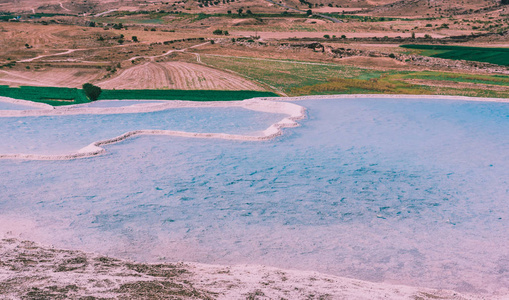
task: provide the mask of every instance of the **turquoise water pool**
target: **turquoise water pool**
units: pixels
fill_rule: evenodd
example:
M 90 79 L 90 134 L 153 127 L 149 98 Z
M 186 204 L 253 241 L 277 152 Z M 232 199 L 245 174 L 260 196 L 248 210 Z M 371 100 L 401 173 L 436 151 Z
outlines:
M 181 108 L 145 113 L 94 115 L 89 114 L 57 116 L 20 117 L 8 117 L 0 118 L 0 142 L 0 153 L 47 154 L 65 154 L 74 152 L 88 145 L 93 142 L 112 138 L 132 130 L 143 129 L 172 130 L 205 133 L 221 133 L 226 132 L 236 134 L 255 134 L 266 129 L 272 124 L 284 118 L 283 114 L 271 114 L 252 111 L 246 109 L 230 107 L 231 108 Z M 101 103 L 103 107 L 118 107 L 117 103 L 122 101 L 109 101 L 108 105 Z
M 167 101 L 149 100 L 103 100 L 101 101 L 96 101 L 89 103 L 85 104 L 86 107 L 122 107 L 140 104 L 153 103 L 163 103 Z
M 0 110 L 31 110 L 38 109 L 38 108 L 31 106 L 19 104 L 15 104 L 13 103 L 0 101 Z
M 296 103 L 307 108 L 307 119 L 300 121 L 301 127 L 286 129 L 281 137 L 266 142 L 247 142 L 207 139 L 193 139 L 164 136 L 141 136 L 108 146 L 106 155 L 69 161 L 0 161 L 0 217 L 22 223 L 23 237 L 63 247 L 80 249 L 145 261 L 191 261 L 226 264 L 247 263 L 316 271 L 360 279 L 481 293 L 507 292 L 509 277 L 509 112 L 509 104 L 439 100 L 378 99 L 303 100 Z M 264 129 L 274 116 L 248 111 L 242 116 L 219 107 L 215 110 L 188 111 L 164 126 L 169 129 L 195 131 L 219 130 L 230 133 L 244 133 Z M 141 125 L 160 124 L 161 118 L 128 115 L 114 116 L 83 116 L 76 119 L 41 119 L 43 125 L 35 136 L 55 135 L 65 125 L 92 127 L 95 136 L 114 124 L 133 124 L 134 119 L 155 120 Z M 195 113 L 202 122 L 192 122 Z

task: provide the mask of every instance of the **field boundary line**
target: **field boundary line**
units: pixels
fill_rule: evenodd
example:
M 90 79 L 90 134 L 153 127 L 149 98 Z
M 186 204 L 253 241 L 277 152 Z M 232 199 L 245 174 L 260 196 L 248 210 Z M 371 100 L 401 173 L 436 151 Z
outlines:
M 285 97 L 289 96 L 281 90 L 273 86 L 266 83 L 260 81 L 244 74 L 239 73 L 229 69 L 223 68 L 219 68 L 215 66 L 204 63 L 201 59 L 201 55 L 197 53 L 191 52 L 188 53 L 195 55 L 199 64 L 202 64 L 208 67 L 216 69 L 222 71 L 229 72 L 247 79 L 251 81 L 255 82 L 263 87 L 264 86 L 268 87 L 274 91 Z
M 336 64 L 329 63 L 331 64 L 323 63 L 319 63 L 300 61 L 293 61 L 279 60 L 273 59 L 257 58 L 253 57 L 235 56 L 224 55 L 214 54 L 202 54 L 200 55 L 207 56 L 213 56 L 217 57 L 234 58 L 247 59 L 256 60 L 267 61 L 276 62 L 289 63 L 296 64 L 315 65 L 328 66 L 332 66 L 337 67 L 342 65 Z

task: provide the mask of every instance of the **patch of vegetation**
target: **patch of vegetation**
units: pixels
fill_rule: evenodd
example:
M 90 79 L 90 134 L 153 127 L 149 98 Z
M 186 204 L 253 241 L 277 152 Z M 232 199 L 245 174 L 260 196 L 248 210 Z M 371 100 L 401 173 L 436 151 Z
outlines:
M 453 81 L 458 83 L 462 82 L 469 83 L 475 79 L 466 74 L 458 74 L 435 72 L 388 72 L 377 79 L 366 80 L 335 78 L 331 79 L 326 83 L 303 87 L 293 90 L 292 93 L 306 95 L 331 94 L 390 94 L 435 95 L 452 95 L 474 97 L 482 97 L 505 98 L 509 97 L 509 89 L 503 90 L 486 89 L 485 87 L 448 87 L 447 83 Z M 494 78 L 494 76 L 486 76 L 483 83 L 494 82 L 500 82 L 498 78 Z M 433 80 L 433 82 L 428 84 L 424 83 L 420 84 L 418 80 Z M 419 83 L 411 83 L 414 79 Z M 505 80 L 509 80 L 509 76 L 506 76 Z M 437 82 L 444 81 L 443 85 Z
M 402 74 L 400 79 L 414 79 L 433 80 L 454 82 L 461 83 L 470 83 L 492 85 L 509 86 L 509 76 L 499 75 L 483 75 L 461 74 L 456 73 L 434 72 L 414 72 L 407 74 Z
M 60 287 L 53 285 L 41 288 L 34 287 L 30 288 L 22 298 L 27 299 L 69 299 L 71 294 L 75 294 L 75 292 L 79 290 L 78 286 L 74 285 L 69 285 Z
M 50 13 L 36 13 L 34 14 L 29 14 L 27 15 L 23 14 L 23 18 L 34 19 L 39 19 L 43 17 L 67 16 L 72 16 L 68 14 Z M 0 21 L 7 21 L 16 18 L 20 17 L 20 15 L 9 12 L 0 12 Z
M 405 21 L 426 20 L 431 20 L 431 18 L 405 18 L 383 17 L 367 16 L 351 15 L 347 14 L 331 13 L 322 13 L 322 15 L 333 17 L 337 19 L 344 19 L 357 20 L 361 22 L 380 22 L 401 21 Z
M 125 295 L 132 299 L 160 299 L 163 297 L 169 299 L 213 299 L 208 292 L 201 291 L 193 288 L 191 284 L 182 284 L 165 281 L 155 281 L 141 281 L 122 284 L 115 292 Z
M 24 86 L 18 87 L 0 86 L 0 96 L 3 96 L 18 99 L 46 103 L 55 106 L 75 104 L 90 102 L 81 90 L 74 88 L 46 87 Z
M 474 75 L 466 74 L 428 71 L 424 72 L 402 71 L 383 71 L 333 64 L 287 60 L 264 59 L 247 57 L 229 57 L 206 55 L 201 55 L 201 61 L 218 68 L 228 69 L 267 85 L 290 96 L 329 94 L 413 94 L 436 95 L 452 95 L 476 97 L 487 97 L 504 98 L 509 97 L 509 89 L 505 90 L 502 86 L 509 86 L 509 76 L 499 75 Z M 453 82 L 469 84 L 473 83 L 497 86 L 501 88 L 492 88 L 469 86 L 448 87 Z
M 86 257 L 73 257 L 75 258 L 68 259 L 66 260 L 55 269 L 55 272 L 67 272 L 85 268 L 86 267 L 88 263 Z
M 255 91 L 231 91 L 209 90 L 103 90 L 98 100 L 128 99 L 133 100 L 133 99 L 140 100 L 176 100 L 199 101 L 235 101 L 248 99 L 256 97 L 277 97 L 277 94 L 271 92 Z
M 255 19 L 268 18 L 307 18 L 306 14 L 300 13 L 288 13 L 282 14 L 260 13 L 254 13 L 248 14 L 250 13 L 242 14 L 234 13 L 224 14 L 220 13 L 210 14 L 201 13 L 197 14 L 185 14 L 184 12 L 183 16 L 193 16 L 194 20 L 192 21 L 197 21 L 205 19 L 212 17 L 224 18 L 237 19 L 242 19 L 251 18 Z
M 98 99 L 102 91 L 103 90 L 99 87 L 89 83 L 86 83 L 82 85 L 83 91 L 89 100 L 94 101 Z
M 217 29 L 213 31 L 213 34 L 216 35 L 229 35 L 229 32 L 225 30 L 224 31 L 220 29 Z
M 278 95 L 272 92 L 254 91 L 247 90 L 243 91 L 194 90 L 103 90 L 96 100 L 176 100 L 199 101 L 236 101 L 259 97 L 277 97 Z M 11 98 L 46 103 L 54 106 L 69 105 L 91 102 L 87 97 L 85 90 L 73 88 L 47 87 L 23 86 L 18 88 L 6 86 L 0 86 L 0 96 L 10 97 Z
M 164 277 L 169 278 L 178 276 L 188 272 L 186 269 L 181 266 L 170 264 L 143 264 L 129 263 L 125 265 L 129 269 L 135 271 L 139 273 L 157 277 Z
M 212 56 L 202 55 L 201 60 L 207 64 L 223 69 L 230 70 L 241 74 L 250 79 L 253 79 L 273 88 L 278 91 L 283 92 L 291 96 L 302 94 L 294 93 L 294 89 L 304 86 L 326 83 L 331 78 L 351 78 L 366 79 L 377 78 L 381 76 L 382 72 L 375 70 L 367 70 L 343 65 L 324 63 L 309 62 L 288 60 L 263 59 L 247 57 L 232 57 Z
M 418 52 L 419 54 L 425 56 L 435 57 L 447 59 L 472 61 L 483 62 L 506 66 L 509 66 L 509 48 L 474 47 L 439 45 L 404 45 L 400 46 L 408 49 L 423 50 Z
M 367 80 L 357 79 L 334 78 L 329 80 L 328 82 L 315 85 L 298 88 L 293 90 L 294 93 L 307 95 L 320 94 L 326 94 L 331 92 L 338 93 L 352 93 L 355 91 L 368 91 L 371 93 L 375 93 L 390 94 L 401 93 L 400 90 L 402 84 L 396 84 L 376 79 Z M 422 94 L 417 89 L 409 88 L 413 86 L 409 84 L 405 84 L 408 89 L 408 94 Z

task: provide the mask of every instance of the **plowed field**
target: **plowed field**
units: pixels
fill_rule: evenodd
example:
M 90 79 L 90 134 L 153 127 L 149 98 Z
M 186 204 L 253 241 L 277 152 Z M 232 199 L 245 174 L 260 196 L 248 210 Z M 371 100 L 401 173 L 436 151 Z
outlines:
M 46 70 L 36 71 L 22 71 L 0 70 L 0 85 L 19 86 L 45 86 L 81 88 L 82 84 L 96 80 L 105 72 L 97 69 L 65 68 L 51 68 Z
M 97 83 L 98 86 L 107 89 L 162 89 L 160 88 L 191 90 L 193 89 L 200 90 L 263 90 L 261 87 L 239 76 L 204 66 L 185 62 L 162 62 L 160 63 L 152 62 L 133 67 L 124 71 L 117 76 L 113 78 Z

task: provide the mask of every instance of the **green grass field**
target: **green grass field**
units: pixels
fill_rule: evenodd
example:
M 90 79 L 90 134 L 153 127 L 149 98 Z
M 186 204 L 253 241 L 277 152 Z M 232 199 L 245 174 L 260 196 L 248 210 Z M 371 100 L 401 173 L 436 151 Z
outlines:
M 90 102 L 87 98 L 80 89 L 72 88 L 47 87 L 24 86 L 13 88 L 6 86 L 0 86 L 0 96 L 3 96 L 18 99 L 46 103 L 55 106 L 75 104 Z
M 103 90 L 98 100 L 107 100 L 111 99 L 122 100 L 176 100 L 199 101 L 235 101 L 258 97 L 277 97 L 278 95 L 272 92 L 250 91 L 227 91 L 205 90 Z M 90 102 L 81 89 L 71 88 L 44 87 L 24 86 L 17 88 L 13 88 L 6 86 L 0 86 L 0 96 L 45 103 L 55 106 L 78 104 Z
M 339 64 L 253 58 L 227 57 L 208 55 L 202 55 L 201 60 L 207 64 L 222 69 L 230 70 L 251 79 L 271 87 L 276 91 L 284 93 L 290 96 L 329 94 L 410 94 L 433 95 L 452 95 L 478 97 L 490 97 L 505 98 L 509 97 L 509 88 L 505 89 L 509 84 L 509 76 L 499 75 L 476 75 L 455 73 L 427 71 L 425 72 L 388 70 L 384 71 L 347 66 Z M 462 83 L 469 86 L 453 87 L 455 83 Z
M 272 92 L 252 91 L 228 91 L 206 90 L 103 90 L 98 100 L 111 100 L 116 99 L 125 100 L 130 99 L 163 100 L 177 100 L 200 101 L 235 101 L 258 97 L 277 97 L 278 95 Z
M 469 83 L 490 85 L 505 86 L 509 86 L 509 76 L 499 75 L 484 75 L 462 74 L 454 73 L 438 72 L 425 71 L 421 72 L 408 72 L 406 73 L 402 72 L 400 78 L 403 79 L 413 79 L 434 80 L 451 82 L 464 83 Z
M 221 69 L 226 69 L 243 75 L 249 79 L 253 79 L 272 88 L 277 91 L 290 95 L 301 95 L 293 93 L 293 90 L 304 86 L 320 84 L 326 82 L 331 78 L 347 78 L 366 79 L 379 78 L 383 73 L 382 71 L 368 70 L 342 65 L 329 63 L 322 63 L 287 60 L 262 59 L 245 57 L 229 57 L 202 55 L 200 60 L 205 63 Z
M 500 48 L 478 47 L 450 46 L 442 45 L 402 45 L 403 48 L 418 50 L 420 55 L 448 59 L 484 62 L 506 66 L 509 66 L 509 48 Z

